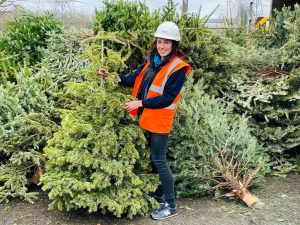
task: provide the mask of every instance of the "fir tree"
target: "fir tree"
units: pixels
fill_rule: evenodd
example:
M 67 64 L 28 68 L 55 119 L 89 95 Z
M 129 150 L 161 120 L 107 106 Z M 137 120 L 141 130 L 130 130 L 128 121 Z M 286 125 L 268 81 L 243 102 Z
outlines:
M 28 186 L 31 182 L 29 178 L 31 176 L 35 166 L 39 165 L 45 160 L 42 154 L 42 150 L 48 139 L 50 139 L 53 133 L 57 128 L 57 124 L 53 121 L 56 117 L 56 113 L 51 102 L 49 102 L 45 94 L 44 84 L 40 81 L 46 78 L 46 74 L 42 73 L 34 74 L 29 68 L 25 68 L 16 75 L 16 83 L 8 83 L 5 88 L 0 85 L 0 100 L 1 98 L 0 109 L 1 114 L 0 121 L 0 152 L 1 156 L 0 165 L 0 202 L 7 201 L 14 197 L 20 197 L 31 202 L 35 199 L 37 193 L 28 193 Z
M 182 196 L 199 196 L 213 192 L 217 195 L 224 189 L 232 189 L 237 193 L 250 184 L 251 179 L 255 178 L 251 184 L 260 184 L 264 177 L 269 170 L 268 158 L 254 136 L 252 135 L 246 118 L 241 117 L 232 114 L 232 107 L 225 105 L 222 101 L 203 93 L 203 86 L 201 80 L 192 88 L 186 90 L 179 108 L 171 141 L 171 154 L 173 158 L 172 165 L 174 172 L 177 188 L 177 195 Z M 190 80 L 187 86 L 191 86 L 192 81 Z M 238 185 L 241 180 L 241 186 Z
M 271 70 L 264 71 L 267 75 L 257 72 L 257 75 L 240 76 L 240 78 L 236 80 L 236 86 L 229 92 L 225 94 L 232 100 L 233 100 L 236 106 L 236 112 L 242 113 L 247 113 L 247 115 L 251 116 L 250 121 L 255 134 L 262 145 L 263 145 L 274 162 L 274 168 L 281 164 L 285 164 L 285 162 L 281 162 L 282 158 L 287 150 L 296 149 L 300 144 L 299 139 L 300 135 L 299 124 L 299 85 L 294 86 L 299 82 L 299 70 L 294 70 L 290 75 L 278 70 L 273 71 Z
M 87 37 L 91 36 L 91 31 L 83 29 L 67 29 L 60 33 L 52 34 L 47 41 L 47 49 L 44 49 L 43 54 L 43 58 L 41 62 L 41 67 L 45 68 L 51 72 L 52 76 L 53 83 L 52 89 L 48 89 L 49 92 L 52 91 L 54 95 L 61 91 L 64 87 L 64 82 L 73 81 L 83 81 L 83 76 L 82 71 L 86 66 L 87 62 L 78 58 L 83 52 L 83 47 L 80 43 Z
M 284 8 L 282 12 L 278 12 L 272 24 L 270 32 L 259 38 L 255 38 L 255 44 L 263 43 L 266 48 L 266 50 L 256 46 L 249 48 L 245 48 L 246 52 L 242 53 L 238 60 L 236 68 L 233 72 L 233 84 L 231 90 L 225 93 L 229 100 L 235 102 L 235 112 L 250 115 L 250 126 L 253 127 L 255 135 L 271 157 L 273 162 L 273 168 L 285 173 L 290 171 L 294 167 L 287 159 L 298 154 L 298 150 L 300 145 L 299 115 L 300 111 L 300 75 L 299 64 L 300 43 L 299 39 L 300 31 L 300 18 L 299 20 L 300 9 L 299 5 L 295 5 L 294 12 L 288 8 Z
M 92 44 L 87 49 L 82 57 L 83 60 L 88 59 L 91 63 L 84 71 L 85 77 L 84 81 L 79 83 L 71 82 L 66 83 L 66 92 L 64 96 L 64 109 L 61 110 L 62 116 L 61 128 L 48 143 L 45 152 L 49 159 L 46 164 L 46 172 L 42 178 L 43 190 L 49 190 L 49 197 L 52 201 L 50 208 L 57 207 L 59 210 L 85 208 L 91 213 L 100 209 L 104 213 L 108 211 L 119 217 L 124 214 L 131 218 L 137 214 L 144 214 L 149 210 L 148 201 L 154 203 L 152 198 L 147 193 L 154 191 L 158 184 L 157 176 L 149 174 L 150 164 L 150 154 L 143 131 L 134 123 L 134 119 L 124 110 L 124 103 L 129 100 L 130 96 L 123 94 L 117 84 L 118 80 L 117 71 L 124 69 L 124 64 L 120 54 L 104 47 L 103 42 L 99 44 L 99 37 L 91 38 Z M 97 73 L 97 69 L 103 67 L 108 73 L 110 79 L 106 82 Z

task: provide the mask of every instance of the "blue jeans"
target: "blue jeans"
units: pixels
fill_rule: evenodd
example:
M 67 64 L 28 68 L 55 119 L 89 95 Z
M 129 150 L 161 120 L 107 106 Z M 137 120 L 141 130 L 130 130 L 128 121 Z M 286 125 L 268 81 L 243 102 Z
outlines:
M 155 194 L 160 197 L 164 194 L 165 195 L 165 199 L 169 204 L 172 208 L 175 207 L 174 183 L 174 180 L 173 175 L 167 162 L 167 150 L 168 138 L 168 134 L 150 133 L 149 131 L 149 140 L 152 156 L 151 156 L 153 171 L 155 174 L 159 174 L 161 184 L 156 191 Z

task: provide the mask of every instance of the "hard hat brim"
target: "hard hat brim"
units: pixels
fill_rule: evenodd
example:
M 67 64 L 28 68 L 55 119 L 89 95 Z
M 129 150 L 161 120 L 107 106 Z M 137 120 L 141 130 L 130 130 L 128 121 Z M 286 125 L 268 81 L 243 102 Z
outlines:
M 155 33 L 154 37 L 157 38 L 162 38 L 172 40 L 180 42 L 178 41 L 180 41 L 180 37 L 175 38 L 171 36 L 163 35 L 156 35 Z

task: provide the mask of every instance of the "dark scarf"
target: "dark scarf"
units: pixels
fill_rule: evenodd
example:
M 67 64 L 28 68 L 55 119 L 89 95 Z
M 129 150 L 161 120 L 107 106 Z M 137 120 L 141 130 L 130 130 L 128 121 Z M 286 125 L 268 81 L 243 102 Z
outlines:
M 145 74 L 142 81 L 137 95 L 138 99 L 142 100 L 146 98 L 146 95 L 149 89 L 151 84 L 159 70 L 174 57 L 171 55 L 167 57 L 163 60 L 161 60 L 161 58 L 157 53 L 155 54 L 151 54 L 149 55 L 150 65 Z

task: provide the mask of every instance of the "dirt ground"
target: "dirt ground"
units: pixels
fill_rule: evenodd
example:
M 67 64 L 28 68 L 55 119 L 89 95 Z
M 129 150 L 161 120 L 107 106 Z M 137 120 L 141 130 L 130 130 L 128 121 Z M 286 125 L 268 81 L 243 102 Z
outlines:
M 252 193 L 258 198 L 258 202 L 255 207 L 251 208 L 244 206 L 242 202 L 237 200 L 204 198 L 191 198 L 178 199 L 179 215 L 164 221 L 154 221 L 148 217 L 137 217 L 132 220 L 126 219 L 117 219 L 95 213 L 91 214 L 77 211 L 73 212 L 48 211 L 47 207 L 48 201 L 46 194 L 41 193 L 38 201 L 34 205 L 21 201 L 14 201 L 8 204 L 0 204 L 0 225 L 95 225 L 99 224 L 104 225 L 182 225 L 300 225 L 300 174 L 290 174 L 287 178 L 277 177 L 269 177 L 265 185 L 261 188 L 252 190 Z

